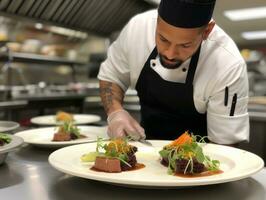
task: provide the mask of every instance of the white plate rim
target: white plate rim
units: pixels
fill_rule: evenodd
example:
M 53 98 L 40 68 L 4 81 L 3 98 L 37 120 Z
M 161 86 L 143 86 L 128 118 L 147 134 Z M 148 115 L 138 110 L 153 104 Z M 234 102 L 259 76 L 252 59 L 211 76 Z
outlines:
M 104 139 L 108 139 L 108 137 L 106 133 L 107 127 L 91 126 L 79 125 L 81 126 L 76 126 L 81 129 L 81 133 L 82 135 L 82 130 L 90 131 L 95 134 L 95 138 L 86 138 L 68 141 L 57 142 L 49 141 L 34 140 L 27 138 L 30 137 L 38 137 L 38 134 L 43 134 L 46 132 L 50 135 L 52 140 L 52 135 L 55 131 L 57 127 L 56 126 L 40 128 L 26 130 L 15 133 L 15 135 L 20 137 L 23 138 L 24 142 L 30 144 L 37 146 L 56 147 L 60 147 L 78 144 L 94 142 L 97 140 L 97 136 L 101 137 Z M 84 135 L 91 136 L 91 134 L 90 134 L 86 134 Z

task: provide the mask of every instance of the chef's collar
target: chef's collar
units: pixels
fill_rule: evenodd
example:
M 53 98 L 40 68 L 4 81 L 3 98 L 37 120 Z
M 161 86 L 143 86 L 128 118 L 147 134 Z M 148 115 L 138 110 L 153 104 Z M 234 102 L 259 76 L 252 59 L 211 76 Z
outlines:
M 161 18 L 167 23 L 176 27 L 185 28 L 195 28 L 203 26 L 208 24 L 212 17 L 213 12 L 215 5 L 215 1 L 217 0 L 161 0 L 158 10 L 158 13 Z

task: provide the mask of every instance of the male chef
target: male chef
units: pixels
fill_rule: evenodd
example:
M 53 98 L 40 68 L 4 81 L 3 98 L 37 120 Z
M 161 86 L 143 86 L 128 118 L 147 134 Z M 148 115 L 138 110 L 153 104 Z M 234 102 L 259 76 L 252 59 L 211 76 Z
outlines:
M 153 10 L 134 16 L 123 29 L 115 42 L 109 47 L 107 59 L 101 65 L 98 77 L 100 81 L 100 93 L 104 107 L 108 117 L 108 134 L 112 137 L 122 137 L 128 135 L 137 140 L 142 138 L 157 139 L 174 139 L 187 130 L 195 135 L 206 136 L 212 142 L 222 144 L 235 144 L 249 139 L 249 119 L 247 111 L 248 95 L 248 83 L 246 65 L 235 43 L 215 22 L 212 18 L 216 0 L 161 0 L 157 10 Z M 135 88 L 139 97 L 141 108 L 141 121 L 139 124 L 123 107 L 123 97 L 129 87 Z

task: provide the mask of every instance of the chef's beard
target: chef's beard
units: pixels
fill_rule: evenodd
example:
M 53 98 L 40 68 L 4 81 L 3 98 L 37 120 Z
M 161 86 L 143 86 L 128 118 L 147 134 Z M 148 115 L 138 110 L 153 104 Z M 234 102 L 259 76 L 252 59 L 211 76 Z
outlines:
M 172 59 L 170 60 L 166 58 L 166 57 L 160 54 L 159 53 L 159 58 L 160 62 L 162 65 L 164 67 L 168 69 L 175 69 L 180 67 L 183 62 L 184 61 L 182 61 L 178 59 Z M 165 62 L 165 60 L 168 61 L 173 62 L 170 64 Z

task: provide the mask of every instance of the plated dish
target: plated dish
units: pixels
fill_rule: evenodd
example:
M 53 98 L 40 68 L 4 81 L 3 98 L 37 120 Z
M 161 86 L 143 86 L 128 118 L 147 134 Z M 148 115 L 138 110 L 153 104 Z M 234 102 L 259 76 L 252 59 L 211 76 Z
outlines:
M 95 171 L 104 172 L 114 173 L 118 173 L 123 171 L 136 170 L 145 167 L 145 165 L 137 162 L 136 153 L 138 151 L 137 147 L 130 144 L 129 143 L 127 138 L 123 138 L 111 139 L 108 143 L 104 143 L 102 139 L 98 138 L 96 147 L 95 151 L 82 155 L 81 160 L 81 161 L 85 163 L 88 162 L 94 162 L 94 164 L 91 169 Z
M 81 139 L 83 139 L 87 137 L 86 135 L 82 134 L 80 129 L 71 121 L 67 121 L 60 125 L 56 128 L 56 129 L 55 133 L 54 133 L 52 141 L 58 142 L 69 141 Z
M 62 120 L 58 120 L 58 118 L 56 118 L 56 115 L 45 115 L 47 116 L 43 116 L 35 117 L 31 119 L 31 123 L 39 125 L 59 125 L 63 123 Z M 101 117 L 97 115 L 89 114 L 73 114 L 74 124 L 80 125 L 85 124 L 93 123 L 97 122 L 101 120 Z
M 57 122 L 67 122 L 74 121 L 74 117 L 73 114 L 62 111 L 58 111 L 56 114 L 55 119 Z
M 222 145 L 206 144 L 202 147 L 206 155 L 215 160 L 220 160 L 220 169 L 223 173 L 207 176 L 188 178 L 187 177 L 175 176 L 167 173 L 167 168 L 160 163 L 161 158 L 158 152 L 163 149 L 163 147 L 167 145 L 172 141 L 149 140 L 153 143 L 153 147 L 144 146 L 143 144 L 136 142 L 130 143 L 138 148 L 138 152 L 136 152 L 136 156 L 139 162 L 145 164 L 145 168 L 134 171 L 127 171 L 119 173 L 108 173 L 95 171 L 90 168 L 95 164 L 93 163 L 85 163 L 80 160 L 81 156 L 85 153 L 95 151 L 96 143 L 81 144 L 60 149 L 52 153 L 49 157 L 49 163 L 58 170 L 68 174 L 89 179 L 101 181 L 109 183 L 133 187 L 154 187 L 165 188 L 185 186 L 190 186 L 214 184 L 228 182 L 242 179 L 248 177 L 262 169 L 264 166 L 263 160 L 255 154 L 239 149 Z
M 7 134 L 3 133 L 0 133 L 0 147 L 3 146 L 7 145 L 8 144 L 12 141 L 11 137 Z
M 56 127 L 52 127 L 42 128 L 32 129 L 16 133 L 15 135 L 23 138 L 25 142 L 36 146 L 49 147 L 61 147 L 70 145 L 83 143 L 92 142 L 96 141 L 98 137 L 103 137 L 101 138 L 107 139 L 108 137 L 106 133 L 107 129 L 106 127 L 88 126 L 77 126 L 77 127 L 82 135 L 86 136 L 86 137 L 68 141 L 63 141 L 57 142 L 59 141 L 53 141 L 54 135 L 58 130 L 58 128 Z
M 180 137 L 163 147 L 163 149 L 159 151 L 161 158 L 161 164 L 168 168 L 168 173 L 173 175 L 180 176 L 192 177 L 199 176 L 210 176 L 224 172 L 220 168 L 220 161 L 211 159 L 209 156 L 204 153 L 202 146 L 206 145 L 204 138 L 199 136 L 191 135 L 186 131 Z M 200 143 L 196 142 L 200 140 Z M 199 138 L 199 140 L 196 139 Z
M 4 144 L 5 145 L 0 146 L 0 164 L 2 164 L 5 160 L 5 159 L 9 152 L 10 152 L 20 147 L 23 143 L 24 142 L 23 139 L 17 136 L 12 135 L 8 134 L 5 134 L 5 138 L 9 138 L 8 139 L 9 142 Z

